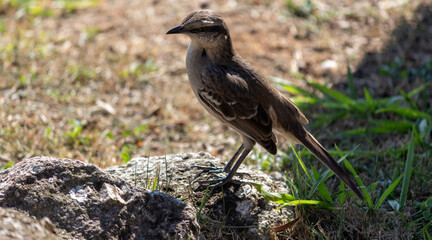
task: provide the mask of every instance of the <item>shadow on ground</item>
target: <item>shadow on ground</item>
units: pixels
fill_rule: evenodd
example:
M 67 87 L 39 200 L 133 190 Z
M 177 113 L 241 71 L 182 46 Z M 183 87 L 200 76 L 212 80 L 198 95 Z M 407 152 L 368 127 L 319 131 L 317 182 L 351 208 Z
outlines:
M 403 18 L 401 19 L 398 27 L 393 30 L 390 40 L 380 52 L 367 52 L 353 73 L 357 95 L 363 95 L 363 88 L 367 88 L 374 97 L 386 97 L 399 94 L 400 89 L 407 92 L 423 84 L 432 80 L 432 4 L 420 4 L 413 14 L 413 19 L 409 21 Z M 348 82 L 343 82 L 337 85 L 339 89 L 348 89 Z M 431 90 L 425 97 L 430 100 Z

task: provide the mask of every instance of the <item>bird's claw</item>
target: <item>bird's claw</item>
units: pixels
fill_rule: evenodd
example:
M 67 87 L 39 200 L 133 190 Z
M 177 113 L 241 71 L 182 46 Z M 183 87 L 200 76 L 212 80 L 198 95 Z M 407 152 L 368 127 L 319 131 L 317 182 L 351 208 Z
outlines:
M 205 173 L 208 173 L 213 175 L 219 178 L 220 179 L 223 179 L 217 174 L 220 173 L 224 173 L 224 172 L 228 173 L 230 171 L 228 171 L 224 168 L 219 167 L 215 165 L 212 163 L 209 164 L 212 166 L 204 166 L 196 165 L 192 167 L 196 168 L 202 170 L 202 171 L 195 175 L 194 179 L 196 179 Z M 245 175 L 251 178 L 251 176 L 249 173 L 245 172 L 236 172 L 235 175 L 241 177 L 242 179 Z M 219 179 L 214 179 L 214 180 L 218 180 Z
M 208 163 L 212 166 L 207 166 L 197 165 L 191 166 L 198 169 L 209 170 L 219 170 L 223 169 L 223 168 L 216 166 L 214 163 L 210 162 Z
M 211 166 L 193 166 L 199 169 L 203 170 L 197 174 L 194 178 L 195 182 L 199 183 L 200 185 L 204 185 L 209 184 L 209 187 L 217 187 L 222 186 L 227 183 L 229 182 L 233 182 L 239 184 L 246 183 L 245 181 L 237 180 L 232 179 L 233 175 L 239 176 L 242 177 L 246 175 L 250 177 L 252 176 L 248 173 L 244 172 L 236 172 L 235 174 L 231 174 L 227 173 L 229 174 L 223 178 L 220 173 L 228 172 L 223 168 L 219 167 L 211 163 Z M 207 173 L 212 175 L 217 178 L 214 179 L 202 180 L 195 180 L 199 177 L 205 173 Z
M 239 180 L 235 180 L 231 178 L 225 177 L 224 178 L 212 179 L 207 180 L 203 180 L 195 181 L 201 185 L 211 184 L 208 186 L 213 188 L 215 187 L 219 187 L 224 185 L 229 182 L 238 184 L 247 183 L 249 182 Z M 212 184 L 213 183 L 215 184 Z
M 202 170 L 202 171 L 195 175 L 194 179 L 196 179 L 205 173 L 209 173 L 218 177 L 220 177 L 216 174 L 224 172 L 224 168 L 219 167 L 213 164 L 213 163 L 209 163 L 212 165 L 210 166 L 198 166 L 200 165 L 192 166 L 198 169 Z

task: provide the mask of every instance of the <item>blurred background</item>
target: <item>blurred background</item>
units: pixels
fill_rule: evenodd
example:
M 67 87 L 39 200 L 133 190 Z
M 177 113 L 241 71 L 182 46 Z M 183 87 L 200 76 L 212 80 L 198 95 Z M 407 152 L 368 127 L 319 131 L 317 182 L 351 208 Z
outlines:
M 144 156 L 193 151 L 207 151 L 219 157 L 230 156 L 239 143 L 237 135 L 204 112 L 192 95 L 185 71 L 185 56 L 189 39 L 184 36 L 177 37 L 165 36 L 166 31 L 179 24 L 188 12 L 201 8 L 210 8 L 222 15 L 228 24 L 236 51 L 266 75 L 309 91 L 311 89 L 302 77 L 346 93 L 355 92 L 357 97 L 362 98 L 366 88 L 374 99 L 398 95 L 400 90 L 407 92 L 430 80 L 432 51 L 431 6 L 430 1 L 412 1 L 398 0 L 376 1 L 284 0 L 204 1 L 90 0 L 73 1 L 61 0 L 0 0 L 0 165 L 37 155 L 51 155 L 78 159 L 95 163 L 102 167 L 118 164 L 134 156 Z M 335 137 L 336 133 L 367 126 L 367 118 L 354 120 L 349 116 L 342 116 L 338 119 L 316 119 L 316 113 L 328 114 L 317 105 L 303 110 L 312 123 L 322 120 L 320 124 L 312 124 L 310 130 L 329 148 L 335 143 L 351 145 L 349 139 Z M 408 134 L 363 138 L 356 144 L 363 144 L 372 141 L 376 149 L 401 147 L 407 140 Z M 351 67 L 354 86 L 348 87 L 347 66 Z M 282 141 L 282 150 L 290 147 Z M 427 100 L 430 108 L 430 89 Z

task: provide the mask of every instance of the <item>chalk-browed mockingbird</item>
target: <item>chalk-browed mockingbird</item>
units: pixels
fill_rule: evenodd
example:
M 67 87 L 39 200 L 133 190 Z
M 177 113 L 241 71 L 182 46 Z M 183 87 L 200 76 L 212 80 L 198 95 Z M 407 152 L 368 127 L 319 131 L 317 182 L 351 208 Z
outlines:
M 243 143 L 222 171 L 229 173 L 223 178 L 204 181 L 199 182 L 212 183 L 217 187 L 230 181 L 243 161 L 251 151 L 256 142 L 273 155 L 277 153 L 277 138 L 274 132 L 278 132 L 290 139 L 293 144 L 302 144 L 308 149 L 323 163 L 329 168 L 362 200 L 363 196 L 352 176 L 342 168 L 326 150 L 304 127 L 309 122 L 301 111 L 286 97 L 277 90 L 270 81 L 249 64 L 234 51 L 227 25 L 220 16 L 209 10 L 197 10 L 187 15 L 180 25 L 168 31 L 167 34 L 184 34 L 190 37 L 191 41 L 187 51 L 186 66 L 190 84 L 196 97 L 208 112 L 240 133 L 243 139 Z

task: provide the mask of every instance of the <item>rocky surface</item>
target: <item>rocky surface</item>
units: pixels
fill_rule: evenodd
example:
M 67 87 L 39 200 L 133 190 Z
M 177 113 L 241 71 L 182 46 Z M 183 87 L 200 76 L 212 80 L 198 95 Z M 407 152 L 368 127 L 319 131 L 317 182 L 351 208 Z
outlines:
M 184 201 L 190 205 L 196 207 L 200 214 L 201 229 L 203 236 L 213 239 L 224 239 L 234 236 L 244 239 L 268 239 L 272 234 L 270 228 L 287 222 L 292 219 L 291 214 L 286 208 L 276 211 L 277 204 L 267 201 L 263 197 L 251 184 L 242 184 L 230 183 L 221 188 L 207 189 L 194 181 L 194 176 L 201 171 L 196 166 L 213 165 L 222 167 L 226 163 L 206 153 L 192 153 L 190 154 L 180 154 L 133 159 L 126 164 L 105 169 L 109 173 L 115 175 L 136 186 L 147 187 L 154 187 Z M 263 172 L 251 170 L 242 165 L 238 171 L 249 173 L 243 176 L 242 181 L 250 181 L 261 184 L 265 190 L 271 192 L 286 193 L 290 192 L 283 181 L 283 176 L 271 177 Z M 204 179 L 205 174 L 199 179 Z
M 56 235 L 55 228 L 49 220 L 48 218 L 43 218 L 38 220 L 29 216 L 28 215 L 10 208 L 0 208 L 0 239 L 5 240 L 29 239 L 36 240 L 54 240 L 61 239 L 59 235 Z
M 199 235 L 199 226 L 196 220 L 196 214 L 195 210 L 179 200 L 161 192 L 147 190 L 132 185 L 118 178 L 104 172 L 94 165 L 84 163 L 76 160 L 47 157 L 37 157 L 27 159 L 0 173 L 0 206 L 12 208 L 24 212 L 38 219 L 46 217 L 57 227 L 61 230 L 59 234 L 65 239 L 196 239 Z
M 109 168 L 103 171 L 94 165 L 75 160 L 50 157 L 37 157 L 25 160 L 0 173 L 0 206 L 14 212 L 5 214 L 0 210 L 0 219 L 19 219 L 6 221 L 19 221 L 27 223 L 29 231 L 37 232 L 34 236 L 46 236 L 39 239 L 208 239 L 244 238 L 255 239 L 268 239 L 272 234 L 270 228 L 285 223 L 291 219 L 291 213 L 286 209 L 275 211 L 277 205 L 264 199 L 262 195 L 247 181 L 252 181 L 261 184 L 266 191 L 288 193 L 282 176 L 271 177 L 261 172 L 250 170 L 243 166 L 238 171 L 249 173 L 242 176 L 243 183 L 230 183 L 222 187 L 208 188 L 195 182 L 193 177 L 201 171 L 196 166 L 223 166 L 225 163 L 207 153 L 193 153 L 134 159 L 126 164 Z M 15 236 L 12 230 L 18 225 L 1 224 L 0 232 Z M 215 177 L 204 173 L 199 179 Z M 9 239 L 1 236 L 0 239 Z

